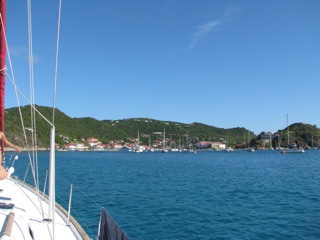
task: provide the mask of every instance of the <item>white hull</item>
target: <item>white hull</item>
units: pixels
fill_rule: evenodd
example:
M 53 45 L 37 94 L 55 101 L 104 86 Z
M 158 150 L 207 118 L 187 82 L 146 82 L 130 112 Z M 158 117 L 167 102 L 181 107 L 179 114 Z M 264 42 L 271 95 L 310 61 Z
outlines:
M 232 148 L 228 147 L 224 150 L 228 152 L 234 151 Z
M 14 213 L 14 220 L 10 239 L 66 239 L 90 239 L 76 221 L 68 223 L 67 214 L 65 210 L 60 205 L 56 205 L 56 210 L 54 214 L 55 226 L 55 237 L 53 238 L 53 225 L 52 221 L 47 221 L 49 208 L 48 201 L 45 197 L 38 197 L 36 191 L 30 186 L 18 180 L 12 179 L 11 178 L 0 181 L 0 202 L 13 203 L 14 207 L 11 209 L 0 209 L 0 224 L 4 224 L 7 215 L 12 212 Z M 32 232 L 33 237 L 31 236 L 30 231 Z
M 304 153 L 306 152 L 302 149 L 284 149 L 279 153 L 284 154 L 295 154 Z

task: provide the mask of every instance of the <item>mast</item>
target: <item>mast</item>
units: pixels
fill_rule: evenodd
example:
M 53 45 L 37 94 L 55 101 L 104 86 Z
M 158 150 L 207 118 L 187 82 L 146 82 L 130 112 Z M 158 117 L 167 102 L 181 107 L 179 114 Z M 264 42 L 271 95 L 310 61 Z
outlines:
M 288 117 L 288 113 L 287 115 L 287 132 L 288 140 L 287 144 L 288 146 L 287 147 L 289 148 L 289 142 L 290 144 L 289 137 L 290 137 L 289 130 Z
M 6 0 L 0 0 L 0 11 L 1 15 L 0 22 L 0 131 L 4 132 L 4 105 L 5 85 L 5 75 L 6 55 L 6 43 L 5 39 L 6 23 Z M 3 155 L 4 149 L 4 143 L 5 142 L 1 141 L 1 156 Z
M 165 141 L 165 129 L 164 127 L 163 136 L 163 149 L 165 149 L 166 142 Z

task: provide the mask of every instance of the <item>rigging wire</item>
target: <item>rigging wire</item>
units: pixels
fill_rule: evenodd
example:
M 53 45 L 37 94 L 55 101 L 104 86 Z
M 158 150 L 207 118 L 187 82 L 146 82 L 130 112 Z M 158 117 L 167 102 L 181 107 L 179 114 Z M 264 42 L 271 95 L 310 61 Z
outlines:
M 27 153 L 28 153 L 29 165 L 32 171 L 32 175 L 34 182 L 35 188 L 39 197 L 38 181 L 37 176 L 38 176 L 35 165 L 36 164 L 34 154 L 32 158 L 31 158 L 28 140 L 26 133 L 26 130 L 23 117 L 22 115 L 21 106 L 19 99 L 18 90 L 14 76 L 14 73 L 12 65 L 11 57 L 7 41 L 6 33 L 4 33 L 4 37 L 6 46 L 8 59 L 12 76 L 12 78 L 8 75 L 6 71 L 5 72 L 6 76 L 10 79 L 13 84 L 15 92 L 17 102 L 18 106 L 20 119 L 22 126 L 23 133 L 26 145 L 28 150 Z M 3 27 L 3 20 L 1 15 L 1 23 Z M 30 76 L 33 76 L 33 70 L 31 70 Z M 30 22 L 28 20 L 28 27 L 29 25 L 30 26 Z M 42 212 L 43 213 L 44 212 L 41 204 Z M 31 134 L 34 134 L 33 130 Z M 29 27 L 29 31 L 30 31 L 30 27 Z M 28 62 L 32 62 L 34 61 L 30 61 Z M 33 66 L 33 65 L 34 64 L 30 65 Z M 34 67 L 30 68 L 33 69 L 33 68 Z M 30 56 L 30 51 L 29 54 Z
M 37 146 L 36 131 L 36 123 L 35 119 L 36 113 L 40 115 L 51 127 L 54 127 L 54 120 L 56 97 L 56 93 L 58 61 L 58 55 L 60 32 L 60 26 L 61 0 L 60 1 L 59 8 L 58 31 L 56 47 L 56 62 L 54 76 L 54 88 L 53 111 L 53 115 L 52 122 L 42 115 L 35 105 L 34 79 L 33 62 L 32 36 L 31 15 L 31 0 L 27 0 L 28 4 L 28 21 L 29 49 L 30 91 L 30 101 L 25 97 L 21 91 L 17 86 L 14 75 L 8 44 L 5 35 L 5 40 L 7 51 L 8 58 L 11 72 L 11 76 L 9 76 L 5 69 L 0 69 L 0 71 L 4 71 L 6 75 L 10 80 L 14 88 L 15 93 L 19 111 L 21 123 L 27 149 L 28 156 L 29 160 L 29 164 L 27 170 L 31 169 L 36 191 L 38 195 L 39 200 L 44 197 L 40 194 L 39 187 L 38 166 Z M 22 96 L 30 105 L 31 114 L 32 122 L 31 130 L 32 140 L 31 147 L 32 145 L 32 157 L 31 157 L 28 139 L 27 137 L 26 130 L 29 130 L 25 126 L 20 103 L 19 96 Z M 103 207 L 99 204 L 92 198 L 82 191 L 81 192 L 80 188 L 75 187 L 80 193 L 90 199 L 91 203 L 92 202 L 100 208 Z M 41 212 L 44 216 L 44 211 L 41 203 Z M 93 234 L 91 230 L 86 225 L 89 231 Z M 1 15 L 0 13 L 1 23 L 3 25 Z M 33 161 L 30 159 L 36 159 Z M 54 238 L 54 231 L 53 236 Z
M 58 61 L 59 49 L 60 31 L 61 13 L 62 4 L 62 0 L 59 1 L 58 19 L 58 28 L 57 32 L 56 47 L 55 69 L 54 74 L 54 89 L 53 98 L 52 121 L 53 126 L 55 122 L 55 113 L 56 95 L 57 78 L 58 66 Z
M 53 117 L 51 122 L 44 116 L 41 113 L 36 107 L 35 103 L 34 80 L 34 67 L 33 65 L 34 61 L 33 56 L 32 37 L 31 4 L 31 0 L 28 0 L 28 29 L 29 51 L 29 60 L 30 94 L 30 101 L 17 86 L 14 75 L 9 49 L 6 38 L 5 39 L 9 63 L 11 72 L 11 76 L 3 69 L 7 77 L 11 82 L 14 87 L 17 102 L 24 136 L 28 154 L 29 162 L 27 169 L 31 168 L 35 188 L 38 195 L 39 202 L 43 203 L 40 201 L 43 197 L 40 192 L 39 187 L 38 162 L 37 150 L 36 129 L 36 113 L 40 115 L 51 127 L 54 127 L 54 115 L 56 99 L 56 93 L 58 62 L 58 55 L 60 32 L 60 21 L 61 5 L 62 1 L 60 0 L 59 8 L 58 27 L 58 31 L 56 47 L 56 60 L 54 78 L 54 89 L 53 112 Z M 22 114 L 21 106 L 19 97 L 21 96 L 30 104 L 31 116 L 31 126 L 32 144 L 31 142 L 32 150 L 32 155 L 30 152 L 30 147 L 27 136 L 26 130 L 30 130 L 25 127 L 24 120 Z M 43 217 L 44 215 L 44 210 L 42 204 L 40 204 L 41 208 L 40 209 Z M 101 208 L 101 206 L 92 199 L 90 200 Z M 81 190 L 78 191 L 85 195 Z M 52 235 L 54 236 L 54 229 Z
M 30 91 L 30 101 L 26 98 L 18 88 L 15 80 L 13 68 L 6 36 L 6 34 L 4 34 L 5 41 L 10 68 L 12 77 L 9 76 L 5 70 L 6 75 L 10 80 L 14 87 L 17 102 L 19 111 L 20 119 L 22 124 L 22 128 L 26 146 L 28 151 L 27 150 L 29 161 L 28 169 L 30 167 L 31 170 L 35 188 L 39 198 L 41 197 L 39 190 L 38 166 L 37 147 L 36 132 L 36 128 L 35 113 L 38 113 L 50 126 L 54 125 L 47 119 L 36 109 L 35 104 L 34 84 L 33 63 L 32 36 L 31 11 L 31 0 L 28 0 L 28 29 L 29 51 L 29 57 Z M 19 99 L 19 94 L 30 104 L 31 116 L 31 126 L 32 144 L 31 142 L 32 157 L 31 155 L 30 146 L 28 142 L 24 120 L 22 115 L 21 106 Z M 1 24 L 3 25 L 3 21 L 2 16 L 0 16 L 1 20 Z M 42 208 L 42 213 L 44 212 Z
M 30 103 L 31 121 L 31 129 L 34 129 L 31 132 L 32 138 L 31 136 L 32 146 L 32 154 L 33 164 L 35 168 L 36 180 L 37 188 L 39 188 L 39 181 L 38 168 L 37 153 L 36 148 L 37 146 L 36 129 L 35 112 L 32 107 L 35 103 L 34 81 L 33 53 L 32 26 L 32 14 L 31 0 L 28 0 L 27 3 L 28 26 L 28 42 L 29 56 L 28 54 L 29 60 L 29 65 L 30 93 L 30 97 L 31 105 Z
M 32 37 L 31 14 L 31 0 L 28 0 L 28 19 L 29 53 L 30 95 L 30 101 L 17 86 L 14 75 L 14 73 L 8 46 L 7 41 L 5 35 L 5 40 L 8 58 L 11 72 L 10 71 L 11 76 L 7 73 L 6 68 L 1 70 L 0 71 L 4 71 L 7 77 L 11 82 L 14 88 L 15 93 L 18 106 L 21 123 L 29 160 L 26 175 L 30 167 L 36 190 L 40 204 L 39 212 L 44 216 L 45 212 L 43 208 L 41 199 L 43 198 L 39 189 L 38 160 L 37 152 L 36 127 L 36 113 L 40 115 L 51 127 L 54 127 L 54 116 L 56 97 L 57 70 L 58 64 L 58 54 L 60 33 L 60 24 L 61 0 L 60 0 L 59 9 L 58 32 L 56 47 L 56 61 L 54 79 L 54 89 L 53 112 L 53 118 L 51 123 L 45 116 L 44 117 L 41 113 L 36 107 L 35 104 L 34 79 L 33 63 Z M 22 114 L 21 106 L 19 97 L 21 96 L 30 104 L 31 116 L 32 121 L 31 126 L 32 144 L 31 142 L 32 150 L 32 157 L 31 155 L 30 146 L 28 141 L 27 134 L 26 130 L 30 130 L 25 127 L 24 120 Z M 87 197 L 94 203 L 101 208 L 103 207 L 79 189 L 77 190 Z M 91 230 L 90 230 L 86 224 L 87 229 L 93 234 Z M 54 239 L 54 228 L 52 234 Z M 1 13 L 0 15 L 2 25 Z
M 19 111 L 20 120 L 22 124 L 22 128 L 24 136 L 26 146 L 29 147 L 28 142 L 26 134 L 26 131 L 22 114 L 21 109 L 17 88 L 15 80 L 14 75 L 10 53 L 7 41 L 6 33 L 4 33 L 4 37 L 6 46 L 8 59 L 12 76 L 12 78 L 8 75 L 6 71 L 5 72 L 6 76 L 9 77 L 9 78 L 13 84 L 15 92 L 17 102 Z M 35 183 L 36 185 L 36 181 L 34 169 L 32 166 L 32 175 Z M 28 150 L 28 154 L 29 162 L 31 166 L 33 165 L 31 159 L 30 153 Z M 3 26 L 3 21 L 1 13 L 0 15 L 1 20 L 2 28 Z
M 88 199 L 87 204 L 91 210 L 93 209 L 94 205 L 100 210 L 104 207 L 101 205 L 95 200 L 86 193 L 81 187 L 81 185 L 73 184 L 72 183 L 75 196 L 76 192 L 80 194 L 85 198 Z M 90 232 L 91 235 L 97 237 L 95 233 L 92 232 L 92 231 L 86 222 L 77 211 L 73 208 L 71 208 L 72 210 L 72 216 L 76 218 L 79 223 L 81 223 L 81 226 L 86 229 L 86 232 Z M 64 178 L 59 177 L 59 182 L 64 182 L 63 186 L 66 186 L 71 183 Z M 61 197 L 57 195 L 57 197 L 59 200 L 59 202 L 64 203 L 67 205 L 67 202 Z

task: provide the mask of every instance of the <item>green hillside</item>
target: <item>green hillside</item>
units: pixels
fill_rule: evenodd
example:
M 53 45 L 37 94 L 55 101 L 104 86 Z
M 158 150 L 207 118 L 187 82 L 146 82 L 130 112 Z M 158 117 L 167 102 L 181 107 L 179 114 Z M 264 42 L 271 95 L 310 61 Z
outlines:
M 243 128 L 235 128 L 227 129 L 219 128 L 199 123 L 195 123 L 187 124 L 183 123 L 142 118 L 115 120 L 106 120 L 100 121 L 93 118 L 71 118 L 56 108 L 55 115 L 55 125 L 57 135 L 67 136 L 72 141 L 78 141 L 91 137 L 95 137 L 105 143 L 112 141 L 117 141 L 128 142 L 128 139 L 137 138 L 139 130 L 140 136 L 140 140 L 144 143 L 148 143 L 150 137 L 153 140 L 159 138 L 159 133 L 165 130 L 167 138 L 171 138 L 172 142 L 178 143 L 188 140 L 192 142 L 205 141 L 227 141 L 231 144 L 242 143 L 245 135 L 255 136 L 253 133 Z M 5 109 L 5 127 L 8 138 L 20 145 L 24 145 L 24 140 L 18 108 Z M 49 124 L 42 120 L 37 112 L 36 114 L 37 143 L 39 147 L 46 147 L 50 144 L 48 137 L 50 128 Z M 25 128 L 31 128 L 30 118 L 31 120 L 30 106 L 25 106 L 21 108 Z M 52 118 L 52 108 L 40 106 L 35 106 L 50 122 Z M 60 144 L 66 143 L 57 136 L 55 141 Z M 31 135 L 30 131 L 26 130 L 27 136 Z
M 55 114 L 56 142 L 62 146 L 66 142 L 61 136 L 63 136 L 71 142 L 79 142 L 90 137 L 98 138 L 101 142 L 106 143 L 111 141 L 118 142 L 130 142 L 130 139 L 137 138 L 139 131 L 140 141 L 146 145 L 151 140 L 152 142 L 162 138 L 162 133 L 165 129 L 166 138 L 171 140 L 172 145 L 185 144 L 187 141 L 193 143 L 201 141 L 211 141 L 224 142 L 234 147 L 245 147 L 250 141 L 250 146 L 258 148 L 266 146 L 263 132 L 257 136 L 252 132 L 244 128 L 239 127 L 227 129 L 215 127 L 200 123 L 183 123 L 168 121 L 162 121 L 146 118 L 140 118 L 117 120 L 106 120 L 100 121 L 90 117 L 82 118 L 71 118 L 56 108 Z M 320 131 L 316 126 L 302 123 L 296 123 L 289 126 L 290 132 L 290 143 L 303 147 L 320 146 Z M 25 141 L 22 129 L 19 112 L 17 107 L 5 110 L 5 128 L 8 139 L 21 146 L 25 146 Z M 49 147 L 49 135 L 50 125 L 45 121 L 41 119 L 38 113 L 34 114 L 36 119 L 37 143 L 39 147 Z M 23 106 L 21 110 L 27 137 L 27 141 L 31 141 L 31 121 L 30 106 Z M 287 129 L 282 129 L 273 135 L 272 146 L 278 146 L 280 141 L 280 146 L 286 146 L 287 142 Z M 52 107 L 36 106 L 40 113 L 50 121 L 52 118 Z

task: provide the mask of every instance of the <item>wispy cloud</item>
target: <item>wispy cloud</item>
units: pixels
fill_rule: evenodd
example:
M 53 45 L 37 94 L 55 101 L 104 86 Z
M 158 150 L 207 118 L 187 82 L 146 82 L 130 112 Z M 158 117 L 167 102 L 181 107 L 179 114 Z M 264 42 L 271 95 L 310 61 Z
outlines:
M 10 47 L 10 53 L 15 56 L 17 56 L 26 55 L 28 51 L 29 50 L 25 47 Z
M 198 27 L 198 30 L 192 34 L 192 39 L 188 47 L 187 46 L 187 50 L 189 50 L 195 47 L 198 42 L 203 38 L 209 34 L 214 31 L 221 25 L 222 21 L 219 19 L 218 19 L 206 23 Z
M 187 47 L 187 51 L 193 48 L 197 45 L 200 40 L 204 38 L 211 33 L 218 30 L 221 26 L 227 22 L 228 22 L 229 18 L 236 14 L 239 10 L 236 5 L 228 5 L 223 13 L 220 18 L 217 18 L 213 20 L 211 20 L 197 27 L 197 30 L 193 33 L 192 34 L 191 40 L 189 46 Z
M 17 57 L 25 59 L 28 63 L 29 62 L 28 51 L 29 50 L 25 47 L 10 47 L 10 54 L 13 56 L 17 56 Z M 33 63 L 38 63 L 40 61 L 38 55 L 37 57 L 34 53 L 33 56 Z

